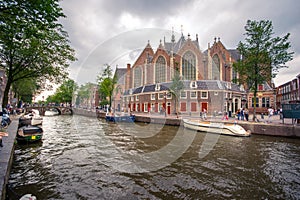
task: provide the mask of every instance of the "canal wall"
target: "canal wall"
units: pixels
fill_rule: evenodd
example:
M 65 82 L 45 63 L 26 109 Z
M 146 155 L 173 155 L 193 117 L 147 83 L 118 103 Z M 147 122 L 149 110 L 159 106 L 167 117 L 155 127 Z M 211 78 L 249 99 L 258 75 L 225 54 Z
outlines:
M 3 142 L 3 147 L 0 147 L 0 188 L 1 200 L 5 200 L 6 190 L 6 186 L 9 179 L 10 171 L 12 164 L 15 145 L 15 141 L 18 125 L 18 120 L 16 119 L 14 120 L 12 120 L 12 121 L 8 128 L 7 127 L 8 136 L 2 138 Z
M 244 121 L 237 121 L 238 124 L 242 126 L 246 130 L 250 130 L 252 134 L 261 135 L 275 136 L 290 137 L 300 138 L 300 126 L 296 124 L 295 125 L 291 124 L 282 124 L 283 121 L 275 120 L 271 123 L 260 122 Z M 150 115 L 144 114 L 146 115 L 136 115 L 135 118 L 137 122 L 152 123 L 163 124 L 175 126 L 178 126 L 183 123 L 181 122 L 181 118 L 177 118 L 173 116 L 166 117 L 161 115 Z M 105 112 L 97 112 L 91 111 L 74 109 L 74 114 L 84 115 L 85 116 L 94 117 L 105 118 Z M 234 119 L 226 121 L 219 119 L 214 119 L 214 121 L 223 122 L 229 122 L 234 123 Z M 188 117 L 190 116 L 185 116 Z M 196 117 L 191 117 L 194 118 Z

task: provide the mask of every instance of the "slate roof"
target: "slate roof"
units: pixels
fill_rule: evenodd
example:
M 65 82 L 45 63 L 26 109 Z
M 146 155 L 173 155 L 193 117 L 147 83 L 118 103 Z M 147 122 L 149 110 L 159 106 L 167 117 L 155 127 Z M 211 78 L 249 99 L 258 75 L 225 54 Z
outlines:
M 115 76 L 116 75 L 118 80 L 118 84 L 125 84 L 125 78 L 127 70 L 126 68 L 117 68 L 115 72 Z
M 197 87 L 195 88 L 191 88 L 190 86 L 192 81 L 188 80 L 184 80 L 183 82 L 185 91 L 186 90 L 206 90 L 210 91 L 210 90 L 214 91 L 223 90 L 233 91 L 240 92 L 245 92 L 242 87 L 236 84 L 223 81 L 215 80 L 206 80 L 196 81 L 197 85 Z M 136 94 L 154 92 L 159 92 L 155 90 L 156 86 L 156 84 L 152 84 L 148 85 L 142 86 L 132 89 L 132 94 Z M 172 84 L 172 82 L 168 82 L 164 83 L 160 83 L 160 90 L 158 91 L 165 91 L 169 90 Z M 124 95 L 129 95 L 129 90 L 128 90 L 126 91 L 125 91 Z

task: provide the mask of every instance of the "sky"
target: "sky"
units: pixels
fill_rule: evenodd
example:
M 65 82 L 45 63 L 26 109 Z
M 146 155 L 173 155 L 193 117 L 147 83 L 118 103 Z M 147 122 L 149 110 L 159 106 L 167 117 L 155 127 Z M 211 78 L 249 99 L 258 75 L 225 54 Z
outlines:
M 291 51 L 295 52 L 293 61 L 286 63 L 289 67 L 280 70 L 274 81 L 276 87 L 295 78 L 300 72 L 300 41 L 298 37 L 300 36 L 300 2 L 297 0 L 255 0 L 248 1 L 244 0 L 167 0 L 90 0 L 62 0 L 60 3 L 66 18 L 60 20 L 67 32 L 68 32 L 71 45 L 76 51 L 77 62 L 72 62 L 69 69 L 70 77 L 80 84 L 91 82 L 95 83 L 97 78 L 104 68 L 105 64 L 108 64 L 114 68 L 125 68 L 127 63 L 133 65 L 141 50 L 147 45 L 148 40 L 154 51 L 164 39 L 169 43 L 171 39 L 173 29 L 177 41 L 181 33 L 187 37 L 189 33 L 193 41 L 198 33 L 200 49 L 204 52 L 207 48 L 209 43 L 213 43 L 215 37 L 220 37 L 220 39 L 227 49 L 232 49 L 236 48 L 239 42 L 244 40 L 245 26 L 248 19 L 253 20 L 272 20 L 273 26 L 274 36 L 283 36 L 290 32 Z

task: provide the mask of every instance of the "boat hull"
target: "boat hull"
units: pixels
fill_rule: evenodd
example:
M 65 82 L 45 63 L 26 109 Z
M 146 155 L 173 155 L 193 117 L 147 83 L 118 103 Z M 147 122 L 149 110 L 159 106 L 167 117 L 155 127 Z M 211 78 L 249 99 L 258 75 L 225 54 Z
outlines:
M 19 143 L 31 143 L 41 141 L 43 136 L 43 129 L 41 127 L 33 126 L 23 126 L 18 129 L 17 136 L 16 138 Z
M 105 119 L 107 120 L 105 121 L 116 122 L 133 122 L 135 121 L 135 117 L 134 115 L 128 116 L 111 116 L 107 115 Z
M 239 125 L 235 124 L 218 122 L 211 122 L 207 121 L 193 120 L 183 119 L 184 125 L 184 127 L 194 130 L 202 132 L 206 132 L 220 134 L 224 135 L 237 136 L 246 137 L 250 136 L 250 131 L 246 131 L 244 128 Z

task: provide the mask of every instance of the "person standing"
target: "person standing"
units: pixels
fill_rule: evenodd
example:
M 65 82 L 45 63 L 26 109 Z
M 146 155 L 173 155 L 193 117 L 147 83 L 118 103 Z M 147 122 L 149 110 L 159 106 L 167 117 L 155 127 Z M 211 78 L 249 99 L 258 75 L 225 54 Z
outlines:
M 271 106 L 268 110 L 268 122 L 271 123 L 271 117 L 273 116 L 274 112 L 273 108 Z
M 246 107 L 244 110 L 244 113 L 246 121 L 249 121 L 249 111 Z

